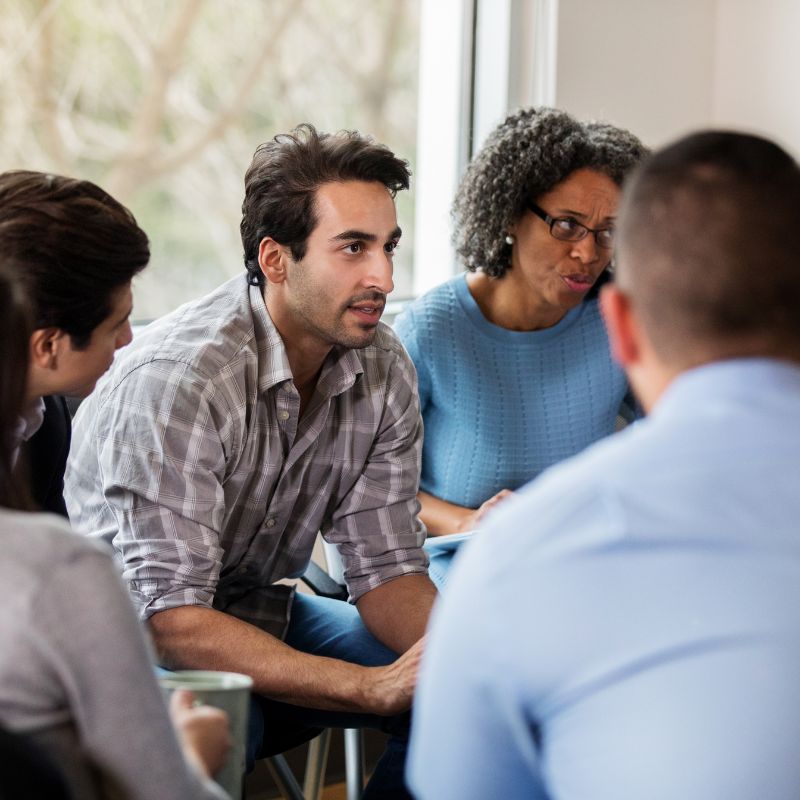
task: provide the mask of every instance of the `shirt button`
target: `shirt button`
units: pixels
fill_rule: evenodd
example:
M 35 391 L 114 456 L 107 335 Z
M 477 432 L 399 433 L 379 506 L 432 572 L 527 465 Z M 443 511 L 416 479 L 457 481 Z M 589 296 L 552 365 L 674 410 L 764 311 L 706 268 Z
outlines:
M 238 568 L 238 573 L 241 574 L 245 574 L 249 571 L 247 566 L 242 566 Z
M 275 527 L 276 521 L 274 518 L 270 518 L 266 521 L 266 526 L 269 528 Z
M 290 414 L 288 411 L 284 410 L 280 412 L 279 413 L 279 418 L 283 421 L 289 420 Z

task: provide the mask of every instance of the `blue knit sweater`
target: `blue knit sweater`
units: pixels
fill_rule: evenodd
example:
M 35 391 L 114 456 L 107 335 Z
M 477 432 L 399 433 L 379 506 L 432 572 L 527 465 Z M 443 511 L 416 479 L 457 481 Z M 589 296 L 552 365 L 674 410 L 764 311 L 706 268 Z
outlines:
M 503 488 L 517 489 L 549 466 L 576 453 L 614 431 L 617 414 L 628 387 L 623 373 L 611 360 L 607 336 L 596 299 L 583 302 L 552 328 L 531 332 L 515 332 L 493 325 L 483 316 L 462 274 L 420 297 L 405 310 L 394 326 L 415 364 L 418 373 L 420 401 L 425 428 L 421 488 L 435 497 L 473 509 Z

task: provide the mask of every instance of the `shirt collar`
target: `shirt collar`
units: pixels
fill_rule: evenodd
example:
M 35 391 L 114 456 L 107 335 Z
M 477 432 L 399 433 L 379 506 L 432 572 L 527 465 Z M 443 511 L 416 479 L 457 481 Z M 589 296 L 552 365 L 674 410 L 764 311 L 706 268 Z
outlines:
M 266 308 L 261 286 L 255 285 L 249 285 L 250 302 L 258 353 L 258 370 L 259 392 L 265 393 L 276 385 L 280 385 L 293 378 L 291 370 L 283 341 Z
M 716 398 L 731 398 L 763 394 L 773 389 L 778 390 L 785 394 L 797 394 L 800 390 L 800 366 L 791 362 L 768 358 L 750 357 L 720 360 L 687 370 L 677 376 L 665 390 L 653 409 L 650 416 L 659 418 L 675 414 L 685 414 L 687 408 L 700 408 L 706 406 Z
M 45 410 L 44 398 L 40 397 L 32 402 L 23 412 L 17 420 L 12 435 L 11 445 L 12 447 L 12 464 L 15 464 L 18 456 L 21 445 L 29 440 L 39 429 L 43 422 Z
M 45 410 L 44 398 L 40 397 L 35 400 L 24 410 L 22 415 L 18 418 L 14 433 L 17 446 L 24 442 L 28 441 L 39 429 L 43 422 Z
M 357 350 L 336 345 L 332 350 L 325 362 L 317 384 L 317 392 L 327 397 L 335 396 L 343 393 L 353 386 L 358 377 L 365 371 Z

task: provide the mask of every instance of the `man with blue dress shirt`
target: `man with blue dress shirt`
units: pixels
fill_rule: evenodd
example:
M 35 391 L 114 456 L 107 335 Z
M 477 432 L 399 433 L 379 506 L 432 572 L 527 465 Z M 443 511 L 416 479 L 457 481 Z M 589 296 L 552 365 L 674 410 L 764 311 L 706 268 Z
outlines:
M 544 474 L 491 517 L 455 566 L 446 595 L 436 609 L 416 702 L 409 775 L 411 788 L 419 799 L 473 798 L 728 799 L 790 800 L 800 793 L 800 275 L 796 241 L 800 220 L 800 167 L 789 155 L 768 140 L 733 132 L 706 132 L 687 137 L 649 158 L 625 189 L 617 236 L 617 284 L 604 289 L 602 306 L 616 358 L 621 362 L 649 417 Z

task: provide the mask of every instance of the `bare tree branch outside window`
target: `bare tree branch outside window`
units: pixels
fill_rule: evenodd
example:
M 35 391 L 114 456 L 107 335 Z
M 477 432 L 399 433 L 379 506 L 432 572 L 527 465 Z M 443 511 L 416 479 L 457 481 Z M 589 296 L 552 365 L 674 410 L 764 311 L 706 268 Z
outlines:
M 0 169 L 25 168 L 52 171 L 94 180 L 131 207 L 153 242 L 153 261 L 136 285 L 136 318 L 153 318 L 207 291 L 243 268 L 238 230 L 244 172 L 258 143 L 306 121 L 323 130 L 358 129 L 382 141 L 415 164 L 419 26 L 419 0 L 161 0 L 0 0 Z M 413 193 L 397 198 L 405 242 L 396 259 L 396 296 L 410 294 Z

